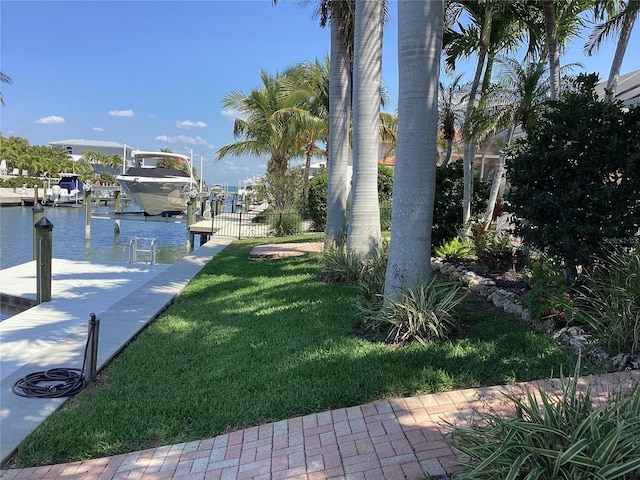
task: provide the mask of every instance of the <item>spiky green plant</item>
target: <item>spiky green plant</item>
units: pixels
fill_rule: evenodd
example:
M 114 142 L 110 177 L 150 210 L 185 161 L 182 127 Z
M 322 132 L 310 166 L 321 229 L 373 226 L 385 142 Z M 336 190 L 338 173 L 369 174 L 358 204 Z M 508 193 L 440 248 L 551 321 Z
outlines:
M 468 240 L 461 238 L 457 236 L 447 242 L 444 242 L 439 246 L 434 249 L 434 252 L 437 257 L 448 259 L 453 258 L 468 258 L 473 257 L 474 251 L 473 243 Z
M 603 257 L 594 263 L 591 271 L 587 273 L 586 285 L 574 303 L 575 307 L 574 313 L 577 319 L 589 325 L 604 340 L 611 351 L 637 353 L 640 349 L 640 243 L 636 242 L 635 248 L 629 249 L 618 246 L 609 248 Z
M 325 248 L 320 257 L 320 277 L 324 280 L 331 283 L 357 283 L 362 277 L 366 268 L 363 259 L 357 254 L 348 250 L 345 244 L 339 244 L 334 242 L 329 248 Z
M 466 469 L 455 478 L 462 480 L 481 480 L 485 479 L 528 480 L 541 479 L 552 480 L 589 479 L 609 480 L 618 479 L 635 479 L 640 471 L 640 385 L 636 385 L 626 392 L 619 391 L 611 395 L 606 405 L 594 409 L 591 398 L 591 384 L 581 393 L 578 388 L 580 362 L 578 362 L 573 379 L 563 379 L 561 392 L 556 398 L 539 387 L 537 392 L 527 389 L 524 400 L 507 394 L 507 398 L 515 405 L 516 417 L 509 418 L 493 413 L 483 413 L 468 427 L 452 426 L 448 442 L 467 457 Z
M 403 291 L 399 300 L 388 302 L 377 316 L 373 316 L 370 321 L 370 326 L 375 330 L 388 330 L 387 341 L 398 344 L 414 341 L 425 344 L 435 340 L 447 339 L 451 333 L 457 329 L 456 307 L 464 300 L 460 284 L 456 282 L 446 282 L 433 279 L 429 283 L 421 284 Z

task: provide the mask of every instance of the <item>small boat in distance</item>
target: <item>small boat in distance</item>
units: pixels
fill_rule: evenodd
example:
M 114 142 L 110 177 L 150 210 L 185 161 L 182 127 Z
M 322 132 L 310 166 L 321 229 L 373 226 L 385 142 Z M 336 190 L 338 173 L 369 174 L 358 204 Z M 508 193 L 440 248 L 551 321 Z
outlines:
M 133 165 L 124 174 L 116 176 L 116 180 L 128 198 L 137 204 L 148 215 L 162 215 L 166 216 L 183 212 L 186 208 L 189 196 L 197 192 L 197 186 L 190 173 L 191 167 L 188 156 L 175 153 L 145 151 L 132 151 Z M 187 170 L 180 169 L 181 164 L 185 166 Z
M 47 205 L 52 205 L 56 206 L 61 205 L 77 205 L 82 202 L 83 198 L 82 192 L 83 190 L 83 183 L 80 179 L 78 174 L 72 173 L 59 173 L 60 179 L 58 184 L 46 189 L 44 201 L 43 203 Z

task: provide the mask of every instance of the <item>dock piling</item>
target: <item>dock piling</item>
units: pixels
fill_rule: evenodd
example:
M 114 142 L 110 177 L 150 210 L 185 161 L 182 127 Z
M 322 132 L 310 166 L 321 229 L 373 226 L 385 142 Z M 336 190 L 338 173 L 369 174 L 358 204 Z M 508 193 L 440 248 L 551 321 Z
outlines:
M 52 235 L 53 225 L 44 215 L 35 225 L 37 232 L 37 255 L 36 262 L 37 274 L 36 278 L 37 284 L 37 291 L 36 300 L 37 304 L 50 301 L 51 299 L 52 259 Z
M 84 199 L 83 201 L 85 209 L 85 222 L 84 237 L 85 241 L 90 240 L 91 236 L 91 189 L 89 185 L 85 183 L 84 190 Z
M 36 260 L 37 258 L 37 229 L 35 226 L 39 220 L 43 218 L 44 214 L 44 206 L 39 202 L 37 200 L 32 208 L 34 229 L 33 230 L 33 259 Z

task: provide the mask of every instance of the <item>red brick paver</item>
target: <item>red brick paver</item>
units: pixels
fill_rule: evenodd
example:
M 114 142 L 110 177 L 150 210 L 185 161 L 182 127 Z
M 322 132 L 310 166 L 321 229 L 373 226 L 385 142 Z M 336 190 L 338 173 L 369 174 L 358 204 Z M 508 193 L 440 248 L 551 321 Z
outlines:
M 456 454 L 444 440 L 447 422 L 463 425 L 477 411 L 510 412 L 512 407 L 503 394 L 522 395 L 527 387 L 541 387 L 550 392 L 558 392 L 558 380 L 551 380 L 518 384 L 422 395 L 401 399 L 395 399 L 304 416 L 253 427 L 207 439 L 81 462 L 24 469 L 0 470 L 0 479 L 101 479 L 161 479 L 228 480 L 235 479 L 270 480 L 289 479 L 312 480 L 345 479 L 379 480 L 424 479 L 425 475 L 446 476 L 454 472 L 457 467 Z M 640 381 L 640 370 L 600 376 L 591 378 L 594 402 L 605 402 L 609 391 Z M 587 378 L 580 385 L 587 386 Z

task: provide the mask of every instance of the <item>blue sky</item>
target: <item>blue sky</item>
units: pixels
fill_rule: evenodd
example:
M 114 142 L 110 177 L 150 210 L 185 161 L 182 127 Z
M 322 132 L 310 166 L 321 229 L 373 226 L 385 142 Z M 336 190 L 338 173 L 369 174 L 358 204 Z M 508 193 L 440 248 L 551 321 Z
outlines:
M 302 7 L 297 0 L 280 0 L 274 8 L 269 0 L 148 1 L 19 1 L 1 0 L 0 5 L 0 69 L 12 78 L 13 85 L 0 85 L 6 105 L 0 109 L 0 130 L 4 136 L 18 136 L 28 139 L 31 144 L 44 145 L 51 141 L 70 139 L 112 140 L 142 149 L 154 150 L 166 147 L 177 153 L 193 153 L 195 168 L 203 161 L 204 178 L 209 184 L 227 182 L 233 185 L 265 170 L 266 159 L 229 157 L 218 163 L 212 162 L 217 149 L 234 141 L 232 133 L 233 119 L 222 107 L 223 96 L 234 89 L 248 92 L 259 84 L 259 68 L 275 73 L 295 64 L 324 57 L 329 51 L 329 30 L 320 28 L 310 6 Z M 392 1 L 389 21 L 384 32 L 383 79 L 390 96 L 388 110 L 395 110 L 397 103 L 397 3 Z M 596 71 L 606 80 L 613 53 L 613 42 L 608 42 L 595 57 L 584 57 L 578 42 L 566 52 L 561 63 L 582 62 L 586 71 Z M 640 29 L 636 26 L 621 72 L 640 69 Z M 474 66 L 459 65 L 471 76 Z

